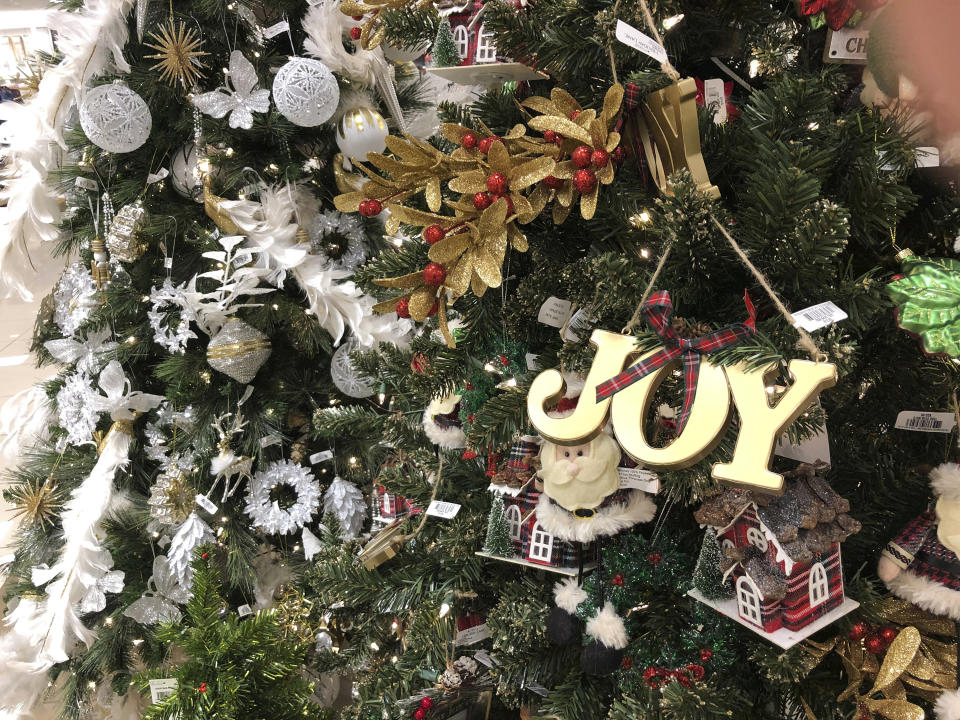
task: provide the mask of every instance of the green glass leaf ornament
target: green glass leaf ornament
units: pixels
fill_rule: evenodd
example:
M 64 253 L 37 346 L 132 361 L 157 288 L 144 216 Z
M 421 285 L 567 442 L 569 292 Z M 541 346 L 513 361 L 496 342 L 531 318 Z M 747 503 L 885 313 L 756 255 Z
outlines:
M 898 307 L 898 325 L 903 329 L 919 336 L 926 352 L 931 354 L 944 353 L 953 358 L 960 358 L 960 261 L 946 258 L 928 258 L 908 257 L 903 260 L 903 275 L 887 285 L 886 292 Z

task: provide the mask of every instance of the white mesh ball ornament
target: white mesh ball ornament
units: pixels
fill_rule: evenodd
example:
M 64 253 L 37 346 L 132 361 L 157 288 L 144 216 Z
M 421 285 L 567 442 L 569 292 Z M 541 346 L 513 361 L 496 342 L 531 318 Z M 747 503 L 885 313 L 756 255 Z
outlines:
M 84 132 L 92 143 L 109 152 L 124 153 L 135 150 L 143 145 L 149 136 L 152 124 L 151 113 L 145 101 L 135 92 L 119 81 L 92 88 L 86 95 L 79 108 L 80 123 Z
M 279 111 L 289 120 L 298 126 L 311 127 L 324 123 L 334 114 L 339 102 L 339 87 L 333 74 L 324 64 L 316 60 L 307 58 L 293 58 L 280 69 L 275 77 L 272 89 L 275 103 Z
M 352 337 L 351 340 L 341 345 L 334 353 L 331 359 L 330 374 L 334 385 L 345 395 L 355 398 L 365 398 L 374 394 L 374 389 L 362 380 L 350 361 L 349 353 L 357 348 L 356 342 Z
M 389 133 L 385 120 L 378 112 L 368 107 L 359 107 L 345 114 L 339 124 L 336 136 L 337 144 L 344 156 L 346 169 L 350 169 L 348 159 L 365 160 L 368 152 L 381 153 L 386 147 L 386 138 Z

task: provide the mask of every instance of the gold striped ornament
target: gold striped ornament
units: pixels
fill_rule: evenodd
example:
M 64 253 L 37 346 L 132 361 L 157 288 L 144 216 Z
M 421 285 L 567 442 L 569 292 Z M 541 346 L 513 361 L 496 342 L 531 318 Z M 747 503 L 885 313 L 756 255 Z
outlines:
M 207 363 L 216 370 L 241 383 L 247 384 L 254 378 L 271 354 L 272 348 L 269 337 L 255 328 L 236 318 L 231 318 L 209 341 L 207 351 Z

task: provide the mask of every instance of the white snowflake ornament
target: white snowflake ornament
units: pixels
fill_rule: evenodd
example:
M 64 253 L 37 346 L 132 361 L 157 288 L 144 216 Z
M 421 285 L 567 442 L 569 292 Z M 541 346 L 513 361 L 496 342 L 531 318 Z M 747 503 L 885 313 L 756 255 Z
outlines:
M 256 89 L 258 80 L 254 66 L 237 49 L 230 54 L 229 70 L 226 75 L 226 84 L 213 91 L 198 95 L 193 98 L 193 104 L 202 112 L 215 118 L 221 118 L 229 112 L 229 127 L 236 128 L 250 129 L 253 124 L 253 112 L 268 112 L 270 91 L 266 89 Z

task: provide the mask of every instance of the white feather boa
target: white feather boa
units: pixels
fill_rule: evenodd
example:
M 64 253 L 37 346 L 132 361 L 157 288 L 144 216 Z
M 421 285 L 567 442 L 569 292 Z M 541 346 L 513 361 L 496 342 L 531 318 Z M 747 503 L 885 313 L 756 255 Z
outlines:
M 93 77 L 103 72 L 109 60 L 123 73 L 131 69 L 121 55 L 127 36 L 126 16 L 135 0 L 87 0 L 79 12 L 51 11 L 49 25 L 58 32 L 57 44 L 64 57 L 60 64 L 45 71 L 35 97 L 26 104 L 4 103 L 0 106 L 0 140 L 9 144 L 8 163 L 5 171 L 3 196 L 7 201 L 7 227 L 0 231 L 0 296 L 16 295 L 25 300 L 52 284 L 53 276 L 41 270 L 59 267 L 50 254 L 62 214 L 56 189 L 47 183 L 47 176 L 56 166 L 64 143 L 62 134 L 65 120 Z
M 280 288 L 288 273 L 294 277 L 306 296 L 310 312 L 333 338 L 336 345 L 341 340 L 347 327 L 353 332 L 363 346 L 370 347 L 380 342 L 396 343 L 411 330 L 409 321 L 398 319 L 395 314 L 375 315 L 372 310 L 375 299 L 361 292 L 349 278 L 351 271 L 329 268 L 323 258 L 309 253 L 309 245 L 297 243 L 296 201 L 293 191 L 283 187 L 273 187 L 261 190 L 259 202 L 249 200 L 223 201 L 221 205 L 247 239 L 247 246 L 257 251 L 258 262 L 269 270 L 268 280 Z

